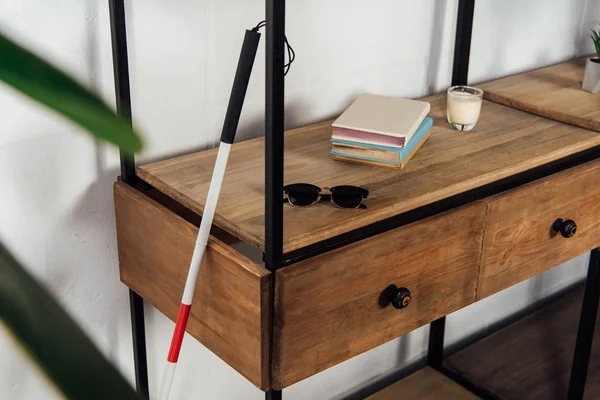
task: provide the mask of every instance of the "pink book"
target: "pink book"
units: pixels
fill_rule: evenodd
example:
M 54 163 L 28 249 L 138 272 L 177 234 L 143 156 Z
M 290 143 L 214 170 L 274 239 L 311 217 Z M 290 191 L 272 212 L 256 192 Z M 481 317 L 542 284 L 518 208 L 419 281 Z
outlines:
M 356 141 L 366 143 L 378 145 L 398 147 L 400 148 L 404 147 L 406 141 L 406 137 L 401 137 L 389 136 L 362 131 L 343 128 L 334 128 L 333 129 L 332 139 Z

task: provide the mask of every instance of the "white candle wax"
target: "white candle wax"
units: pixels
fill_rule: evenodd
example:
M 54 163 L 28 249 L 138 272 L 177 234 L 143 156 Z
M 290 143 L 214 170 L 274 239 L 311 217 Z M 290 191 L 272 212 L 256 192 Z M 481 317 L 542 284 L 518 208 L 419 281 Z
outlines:
M 449 119 L 452 123 L 464 125 L 475 125 L 478 120 L 480 113 L 482 101 L 480 97 L 469 93 L 450 93 L 448 99 L 448 115 Z

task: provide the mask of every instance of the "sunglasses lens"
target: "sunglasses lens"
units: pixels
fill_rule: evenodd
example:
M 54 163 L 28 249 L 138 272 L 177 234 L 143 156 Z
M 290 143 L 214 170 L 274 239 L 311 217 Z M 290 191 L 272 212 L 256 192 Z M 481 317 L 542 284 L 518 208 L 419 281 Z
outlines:
M 308 206 L 314 204 L 318 200 L 319 192 L 319 188 L 313 185 L 307 184 L 293 184 L 286 186 L 286 188 L 289 202 L 295 206 Z
M 331 189 L 332 200 L 338 207 L 345 208 L 355 208 L 359 207 L 362 202 L 363 196 L 363 191 L 359 187 L 351 186 L 337 186 Z

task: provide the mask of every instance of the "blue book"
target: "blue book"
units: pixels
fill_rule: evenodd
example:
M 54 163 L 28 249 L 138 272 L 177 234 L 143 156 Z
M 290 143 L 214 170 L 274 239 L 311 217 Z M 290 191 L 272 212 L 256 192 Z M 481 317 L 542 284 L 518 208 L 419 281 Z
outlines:
M 433 119 L 430 117 L 426 117 L 406 146 L 402 148 L 380 145 L 349 140 L 331 138 L 332 148 L 330 152 L 337 160 L 360 162 L 365 162 L 369 164 L 374 164 L 398 168 L 403 168 L 410 159 L 428 138 L 433 124 Z

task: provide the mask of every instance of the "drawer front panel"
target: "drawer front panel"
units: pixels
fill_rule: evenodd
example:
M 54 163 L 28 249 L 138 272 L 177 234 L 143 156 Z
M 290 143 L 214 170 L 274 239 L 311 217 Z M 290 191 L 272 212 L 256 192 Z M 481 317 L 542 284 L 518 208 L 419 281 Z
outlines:
M 446 213 L 393 230 L 332 251 L 277 271 L 275 307 L 273 388 L 283 388 L 408 332 L 474 302 L 485 211 L 485 203 L 477 202 Z M 411 293 L 412 301 L 406 308 L 396 309 L 383 294 L 388 285 L 407 288 Z
M 600 161 L 594 161 L 570 169 L 488 199 L 489 210 L 478 290 L 477 298 L 481 299 L 540 273 L 590 250 L 600 245 Z M 553 229 L 554 222 L 560 218 L 564 221 L 573 220 L 578 228 L 572 237 L 567 238 Z
M 270 273 L 211 235 L 202 266 L 187 327 L 189 333 L 258 387 L 264 390 L 269 389 L 268 349 L 269 301 Z M 120 273 L 122 281 L 168 317 L 175 322 L 198 229 L 193 225 L 137 190 L 121 182 L 117 182 L 114 187 L 115 207 Z M 166 356 L 168 343 L 164 343 Z

